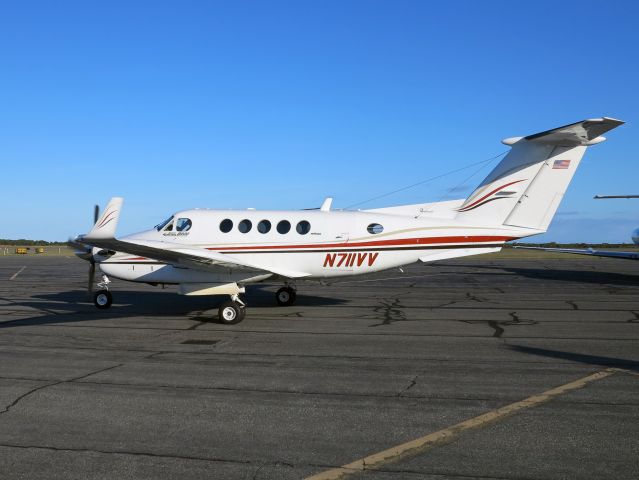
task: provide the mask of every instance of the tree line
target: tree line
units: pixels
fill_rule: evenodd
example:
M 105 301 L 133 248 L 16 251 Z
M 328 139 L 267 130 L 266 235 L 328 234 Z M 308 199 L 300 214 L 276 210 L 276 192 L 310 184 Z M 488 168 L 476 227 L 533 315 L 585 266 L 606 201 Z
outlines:
M 57 241 L 51 242 L 43 240 L 19 239 L 0 239 L 0 245 L 7 246 L 66 246 L 68 242 L 64 241 L 63 242 Z

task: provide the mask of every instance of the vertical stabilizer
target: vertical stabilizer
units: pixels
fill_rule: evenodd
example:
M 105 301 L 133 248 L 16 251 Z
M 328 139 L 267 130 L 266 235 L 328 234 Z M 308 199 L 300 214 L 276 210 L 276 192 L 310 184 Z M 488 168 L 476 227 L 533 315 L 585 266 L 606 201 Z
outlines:
M 588 146 L 602 142 L 606 139 L 599 135 L 624 123 L 618 120 L 605 117 L 579 122 L 529 136 L 506 139 L 502 142 L 513 148 L 457 210 L 457 219 L 465 223 L 488 225 L 506 225 L 545 231 L 550 223 L 577 168 Z

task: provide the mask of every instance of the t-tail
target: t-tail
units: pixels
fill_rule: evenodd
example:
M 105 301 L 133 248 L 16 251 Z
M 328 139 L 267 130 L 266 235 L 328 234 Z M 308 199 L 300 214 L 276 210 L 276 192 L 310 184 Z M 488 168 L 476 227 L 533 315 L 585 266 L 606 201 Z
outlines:
M 457 210 L 457 219 L 464 223 L 492 226 L 502 225 L 530 229 L 532 234 L 546 231 L 581 160 L 588 146 L 598 144 L 605 140 L 602 134 L 625 123 L 619 120 L 605 117 L 586 120 L 528 136 L 504 139 L 503 143 L 513 148 Z

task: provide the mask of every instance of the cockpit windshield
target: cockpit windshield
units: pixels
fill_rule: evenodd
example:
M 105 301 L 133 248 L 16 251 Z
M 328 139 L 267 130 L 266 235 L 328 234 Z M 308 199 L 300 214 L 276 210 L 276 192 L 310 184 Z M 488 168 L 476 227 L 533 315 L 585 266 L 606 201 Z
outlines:
M 163 228 L 173 220 L 174 216 L 172 216 L 168 218 L 168 219 L 161 223 L 155 226 L 155 229 L 158 231 L 162 230 Z

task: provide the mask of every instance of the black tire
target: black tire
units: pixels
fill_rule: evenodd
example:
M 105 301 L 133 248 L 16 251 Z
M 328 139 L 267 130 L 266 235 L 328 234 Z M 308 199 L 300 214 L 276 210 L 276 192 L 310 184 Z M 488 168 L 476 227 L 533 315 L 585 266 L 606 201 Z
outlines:
M 289 306 L 294 304 L 296 300 L 296 292 L 293 288 L 289 287 L 283 287 L 276 291 L 276 300 L 279 306 Z
M 101 309 L 107 309 L 111 307 L 113 299 L 112 294 L 107 290 L 100 290 L 94 293 L 93 302 L 96 308 Z
M 245 317 L 246 313 L 246 309 L 237 302 L 230 300 L 225 302 L 220 305 L 218 312 L 219 319 L 219 323 L 229 325 L 236 324 L 242 321 Z

